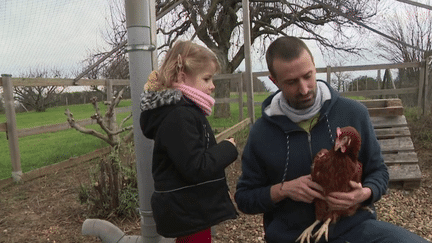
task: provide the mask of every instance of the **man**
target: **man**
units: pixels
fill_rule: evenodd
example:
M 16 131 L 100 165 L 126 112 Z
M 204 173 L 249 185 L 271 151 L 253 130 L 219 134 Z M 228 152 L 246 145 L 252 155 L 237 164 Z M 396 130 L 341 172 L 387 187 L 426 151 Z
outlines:
M 242 158 L 242 175 L 238 183 L 235 199 L 240 210 L 250 214 L 264 213 L 265 241 L 280 243 L 295 242 L 302 232 L 315 221 L 314 198 L 319 198 L 327 201 L 330 208 L 344 210 L 357 203 L 373 208 L 373 203 L 379 200 L 386 191 L 388 182 L 388 172 L 366 108 L 356 101 L 341 97 L 325 82 L 316 80 L 316 71 L 314 61 L 311 53 L 303 41 L 294 37 L 282 37 L 272 42 L 267 51 L 266 58 L 271 79 L 280 90 L 263 101 L 262 116 L 252 128 Z M 336 127 L 354 126 L 359 132 L 362 139 L 362 144 L 358 159 L 363 165 L 362 183 L 352 183 L 353 189 L 348 193 L 337 192 L 325 197 L 321 194 L 323 188 L 311 180 L 311 166 L 314 155 L 323 148 L 331 149 L 336 135 Z M 343 217 L 335 224 L 329 226 L 329 242 L 428 242 L 415 235 L 394 225 L 376 220 L 376 215 L 366 210 L 358 210 L 356 214 L 350 217 Z

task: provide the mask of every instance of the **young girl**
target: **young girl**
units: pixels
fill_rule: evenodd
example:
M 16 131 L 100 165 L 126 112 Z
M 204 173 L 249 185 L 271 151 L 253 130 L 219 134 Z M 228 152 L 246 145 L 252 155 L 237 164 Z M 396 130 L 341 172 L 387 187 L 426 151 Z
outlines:
M 214 53 L 205 47 L 195 44 L 189 41 L 176 43 L 168 52 L 164 62 L 159 71 L 151 74 L 144 88 L 141 100 L 141 115 L 140 122 L 142 131 L 146 137 L 155 141 L 153 153 L 153 160 L 152 171 L 155 189 L 151 201 L 157 232 L 164 237 L 173 238 L 177 237 L 176 242 L 193 242 L 202 243 L 211 242 L 211 234 L 210 227 L 228 219 L 234 219 L 238 216 L 236 210 L 230 198 L 225 177 L 224 169 L 236 159 L 238 155 L 233 138 L 217 143 L 211 128 L 206 118 L 211 112 L 215 101 L 210 95 L 214 89 L 213 75 L 221 69 Z

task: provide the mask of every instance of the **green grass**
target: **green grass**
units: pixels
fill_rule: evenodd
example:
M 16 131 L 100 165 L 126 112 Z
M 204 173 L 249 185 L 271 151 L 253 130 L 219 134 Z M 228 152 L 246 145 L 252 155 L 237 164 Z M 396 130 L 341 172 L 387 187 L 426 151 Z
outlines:
M 104 142 L 94 136 L 83 134 L 73 129 L 63 131 L 29 136 L 19 138 L 19 145 L 21 161 L 21 168 L 24 173 L 39 168 L 56 163 L 91 152 L 99 148 L 109 146 Z M 62 123 L 66 123 L 66 117 L 64 114 L 66 107 L 49 108 L 46 112 L 39 113 L 35 112 L 19 113 L 16 114 L 17 125 L 18 129 L 32 128 L 40 126 Z M 9 145 L 4 132 L 0 132 L 0 173 L 0 179 L 10 178 L 12 170 L 9 151 Z M 212 116 L 208 118 L 213 128 L 228 128 L 238 123 L 239 108 L 237 103 L 231 103 L 231 117 L 224 119 L 217 119 Z M 72 105 L 68 107 L 73 114 L 76 120 L 87 119 L 95 112 L 91 104 L 84 104 L 82 105 Z M 255 102 L 262 102 L 269 94 L 255 94 Z M 130 113 L 121 113 L 116 115 L 118 124 Z M 255 117 L 261 117 L 261 106 L 255 106 Z M 131 106 L 131 100 L 125 100 L 120 103 L 119 107 Z M 6 118 L 4 114 L 0 114 L 0 123 L 6 122 Z M 103 113 L 106 109 L 105 105 L 99 102 L 99 107 Z M 101 131 L 97 124 L 86 126 Z M 132 125 L 132 118 L 126 122 L 125 126 Z M 247 108 L 244 106 L 244 118 L 247 118 Z M 232 94 L 232 98 L 237 97 Z M 244 99 L 246 102 L 246 95 Z
M 228 118 L 215 118 L 214 115 L 209 116 L 208 119 L 213 129 L 218 128 L 227 128 L 232 126 L 238 123 L 239 121 L 239 107 L 238 103 L 231 103 L 230 106 L 231 116 Z M 257 102 L 262 102 L 271 94 L 269 93 L 258 93 L 254 95 L 254 101 Z M 255 117 L 257 118 L 261 117 L 261 106 L 255 106 Z M 243 119 L 247 118 L 248 116 L 247 107 L 243 107 Z M 234 93 L 236 94 L 231 94 L 231 98 L 238 98 L 238 93 Z M 246 94 L 242 96 L 245 103 L 247 102 L 247 98 Z
M 107 145 L 103 142 L 95 137 L 83 134 L 71 129 L 52 133 L 47 133 L 19 138 L 19 145 L 21 161 L 21 168 L 24 173 L 34 169 L 53 164 L 64 160 L 91 152 Z M 11 177 L 11 166 L 9 149 L 2 149 L 0 155 L 2 159 L 0 165 L 0 179 Z M 8 143 L 5 134 L 1 132 L 0 137 L 0 147 L 4 148 L 8 148 Z M 95 124 L 89 127 L 97 128 Z
M 29 136 L 19 138 L 19 144 L 21 163 L 21 168 L 24 173 L 34 169 L 53 164 L 78 156 L 91 152 L 99 148 L 109 146 L 105 142 L 93 136 L 89 135 L 83 134 L 73 129 L 61 131 L 53 133 L 48 133 Z M 18 129 L 22 129 L 67 122 L 64 112 L 67 107 L 48 108 L 46 112 L 39 113 L 35 112 L 19 113 L 16 114 L 17 125 Z M 0 179 L 10 178 L 12 170 L 9 149 L 9 145 L 4 132 L 0 132 L 0 165 Z M 82 105 L 73 105 L 68 107 L 74 115 L 75 120 L 88 119 L 94 112 L 92 104 L 84 104 Z M 119 107 L 131 106 L 131 100 L 126 100 L 120 103 Z M 121 113 L 117 115 L 118 123 L 130 113 Z M 99 107 L 103 114 L 106 110 L 106 106 L 100 101 Z M 94 124 L 86 127 L 101 131 L 98 125 Z M 0 123 L 6 122 L 6 118 L 4 114 L 0 114 Z M 125 126 L 132 125 L 132 118 L 126 122 Z
M 84 104 L 80 105 L 61 106 L 57 107 L 49 108 L 44 112 L 36 112 L 16 113 L 17 129 L 31 128 L 40 126 L 56 124 L 63 123 L 67 122 L 66 117 L 64 114 L 66 107 L 73 113 L 75 120 L 88 119 L 95 112 L 92 104 Z M 120 101 L 119 107 L 131 106 L 131 100 Z M 100 110 L 103 115 L 106 110 L 106 106 L 102 102 L 97 102 Z M 6 122 L 6 117 L 4 114 L 0 114 L 0 123 Z

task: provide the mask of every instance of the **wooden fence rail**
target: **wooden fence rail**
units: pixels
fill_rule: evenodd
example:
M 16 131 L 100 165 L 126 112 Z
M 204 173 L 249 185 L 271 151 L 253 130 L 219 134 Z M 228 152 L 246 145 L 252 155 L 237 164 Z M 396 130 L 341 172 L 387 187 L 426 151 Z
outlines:
M 110 147 L 108 146 L 80 156 L 70 158 L 64 161 L 58 163 L 33 170 L 23 174 L 22 177 L 24 181 L 30 181 L 34 179 L 54 173 L 59 170 L 64 169 L 78 165 L 92 160 L 96 158 L 100 158 L 106 155 L 110 152 Z M 247 118 L 232 127 L 223 131 L 215 136 L 217 143 L 221 141 L 232 136 L 244 128 L 250 123 L 250 119 Z M 14 182 L 13 178 L 8 178 L 0 180 L 0 190 Z
M 343 72 L 364 71 L 377 70 L 378 72 L 383 69 L 390 69 L 413 68 L 420 68 L 420 76 L 418 81 L 418 85 L 410 88 L 390 89 L 381 89 L 380 85 L 378 85 L 378 90 L 373 90 L 351 91 L 341 92 L 341 96 L 362 96 L 366 97 L 382 95 L 418 94 L 418 107 L 423 111 L 423 115 L 427 111 L 429 111 L 431 106 L 430 102 L 428 98 L 429 82 L 430 71 L 426 61 L 420 62 L 410 62 L 406 63 L 386 64 L 365 65 L 355 66 L 325 67 L 327 68 L 316 68 L 317 73 L 327 73 L 327 81 L 331 80 L 331 74 L 335 72 Z M 255 72 L 253 77 L 265 77 L 269 76 L 269 71 L 263 72 Z
M 21 129 L 17 130 L 18 138 L 46 133 L 58 132 L 59 131 L 67 130 L 71 128 L 68 122 L 64 122 L 66 123 L 55 124 L 36 127 L 24 129 Z M 85 126 L 93 124 L 96 124 L 96 120 L 90 118 L 81 120 L 75 122 L 81 126 Z M 121 108 L 117 108 L 116 110 L 116 114 L 126 112 L 131 110 L 131 107 L 123 107 Z M 7 123 L 0 123 L 0 132 L 4 132 L 8 133 L 7 128 Z
M 35 78 L 13 78 L 8 75 L 1 75 L 0 84 L 3 88 L 3 96 L 6 104 L 7 120 L 7 124 L 0 124 L 0 132 L 8 130 L 10 156 L 13 170 L 12 175 L 15 180 L 20 180 L 21 171 L 20 158 L 18 143 L 18 137 L 46 132 L 50 132 L 56 129 L 64 129 L 63 125 L 53 125 L 40 128 L 40 132 L 35 133 L 34 129 L 30 129 L 18 132 L 16 126 L 16 122 L 14 109 L 13 90 L 13 86 L 88 86 L 92 85 L 107 86 L 107 90 L 112 90 L 112 85 L 117 85 L 126 86 L 130 85 L 129 80 L 117 79 L 111 79 L 91 80 L 81 79 L 77 82 L 73 79 L 57 79 Z M 425 61 L 421 62 L 409 63 L 387 64 L 353 66 L 317 68 L 317 73 L 327 73 L 327 80 L 331 80 L 330 77 L 333 72 L 342 72 L 389 69 L 408 68 L 420 68 L 420 76 L 419 85 L 415 87 L 399 89 L 372 90 L 362 91 L 352 91 L 340 93 L 344 96 L 366 96 L 405 94 L 418 94 L 418 107 L 422 109 L 424 113 L 430 110 L 430 105 L 428 101 L 428 90 L 429 68 Z M 224 98 L 217 98 L 215 103 L 230 103 L 235 102 L 239 104 L 239 121 L 244 120 L 243 107 L 249 105 L 243 101 L 243 83 L 246 83 L 243 73 L 225 74 L 214 76 L 215 84 L 220 80 L 230 80 L 237 84 L 239 96 L 236 100 L 228 97 Z M 264 76 L 269 76 L 269 72 L 255 72 L 252 79 L 257 79 Z M 248 96 L 248 102 L 254 102 L 250 105 L 260 105 L 260 102 L 255 102 Z M 254 117 L 249 117 L 250 121 L 254 121 Z M 91 123 L 88 119 L 82 123 Z

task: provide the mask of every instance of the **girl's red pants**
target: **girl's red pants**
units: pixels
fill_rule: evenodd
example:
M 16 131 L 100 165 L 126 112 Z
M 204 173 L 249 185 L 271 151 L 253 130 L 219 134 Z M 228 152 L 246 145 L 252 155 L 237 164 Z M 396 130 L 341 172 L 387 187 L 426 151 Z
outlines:
M 176 238 L 176 243 L 211 243 L 211 230 L 209 227 L 209 229 L 201 231 L 191 235 L 185 236 L 180 237 Z

